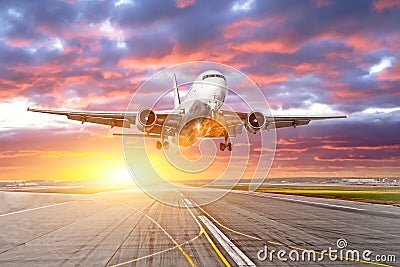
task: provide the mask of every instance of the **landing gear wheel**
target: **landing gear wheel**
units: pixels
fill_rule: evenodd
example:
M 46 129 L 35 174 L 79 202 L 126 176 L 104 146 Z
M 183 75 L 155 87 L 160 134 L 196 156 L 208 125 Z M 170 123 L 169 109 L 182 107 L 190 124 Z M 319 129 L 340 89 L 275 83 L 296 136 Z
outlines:
M 169 148 L 169 142 L 165 141 L 163 144 L 165 150 L 168 150 Z
M 162 147 L 162 145 L 160 141 L 157 141 L 156 146 L 156 147 L 159 151 Z
M 223 151 L 225 150 L 226 146 L 224 143 L 220 143 L 220 150 Z
M 232 144 L 230 143 L 228 143 L 227 146 L 228 151 L 232 151 Z

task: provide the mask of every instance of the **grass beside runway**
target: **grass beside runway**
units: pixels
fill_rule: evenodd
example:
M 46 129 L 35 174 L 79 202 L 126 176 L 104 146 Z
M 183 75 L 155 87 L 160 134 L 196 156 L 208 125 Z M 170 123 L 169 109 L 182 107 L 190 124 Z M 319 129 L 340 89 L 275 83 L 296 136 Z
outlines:
M 363 186 L 334 186 L 325 185 L 327 186 L 301 185 L 263 185 L 255 191 L 260 192 L 281 194 L 294 195 L 339 199 L 376 203 L 398 205 L 400 206 L 400 187 Z M 233 189 L 240 190 L 248 190 L 248 186 L 238 186 Z

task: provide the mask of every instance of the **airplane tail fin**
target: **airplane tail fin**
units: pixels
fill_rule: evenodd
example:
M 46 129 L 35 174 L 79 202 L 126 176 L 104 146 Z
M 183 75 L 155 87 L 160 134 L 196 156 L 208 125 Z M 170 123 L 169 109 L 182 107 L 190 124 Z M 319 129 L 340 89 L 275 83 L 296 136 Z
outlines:
M 174 107 L 175 109 L 178 108 L 181 103 L 179 93 L 177 83 L 176 77 L 175 73 L 173 78 L 174 94 Z

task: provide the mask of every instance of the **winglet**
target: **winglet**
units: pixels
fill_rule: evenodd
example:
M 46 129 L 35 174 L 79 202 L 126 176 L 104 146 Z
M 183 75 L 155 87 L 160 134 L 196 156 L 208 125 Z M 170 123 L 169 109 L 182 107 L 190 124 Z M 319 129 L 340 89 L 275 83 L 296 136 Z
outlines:
M 179 93 L 177 83 L 176 77 L 175 73 L 173 78 L 174 94 L 174 107 L 175 109 L 178 108 L 181 103 Z

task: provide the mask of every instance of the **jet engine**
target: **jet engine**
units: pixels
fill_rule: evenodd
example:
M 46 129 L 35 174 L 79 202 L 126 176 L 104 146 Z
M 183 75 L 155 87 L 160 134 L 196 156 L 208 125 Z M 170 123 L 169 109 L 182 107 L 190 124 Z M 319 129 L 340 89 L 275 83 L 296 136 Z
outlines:
M 255 134 L 256 133 L 263 129 L 266 123 L 266 120 L 264 114 L 258 111 L 253 111 L 247 115 L 246 124 L 245 126 L 248 132 Z
M 136 121 L 136 125 L 138 129 L 139 130 L 143 132 L 147 132 L 151 130 L 155 124 L 157 119 L 157 116 L 153 110 L 147 109 L 143 109 L 137 114 Z

